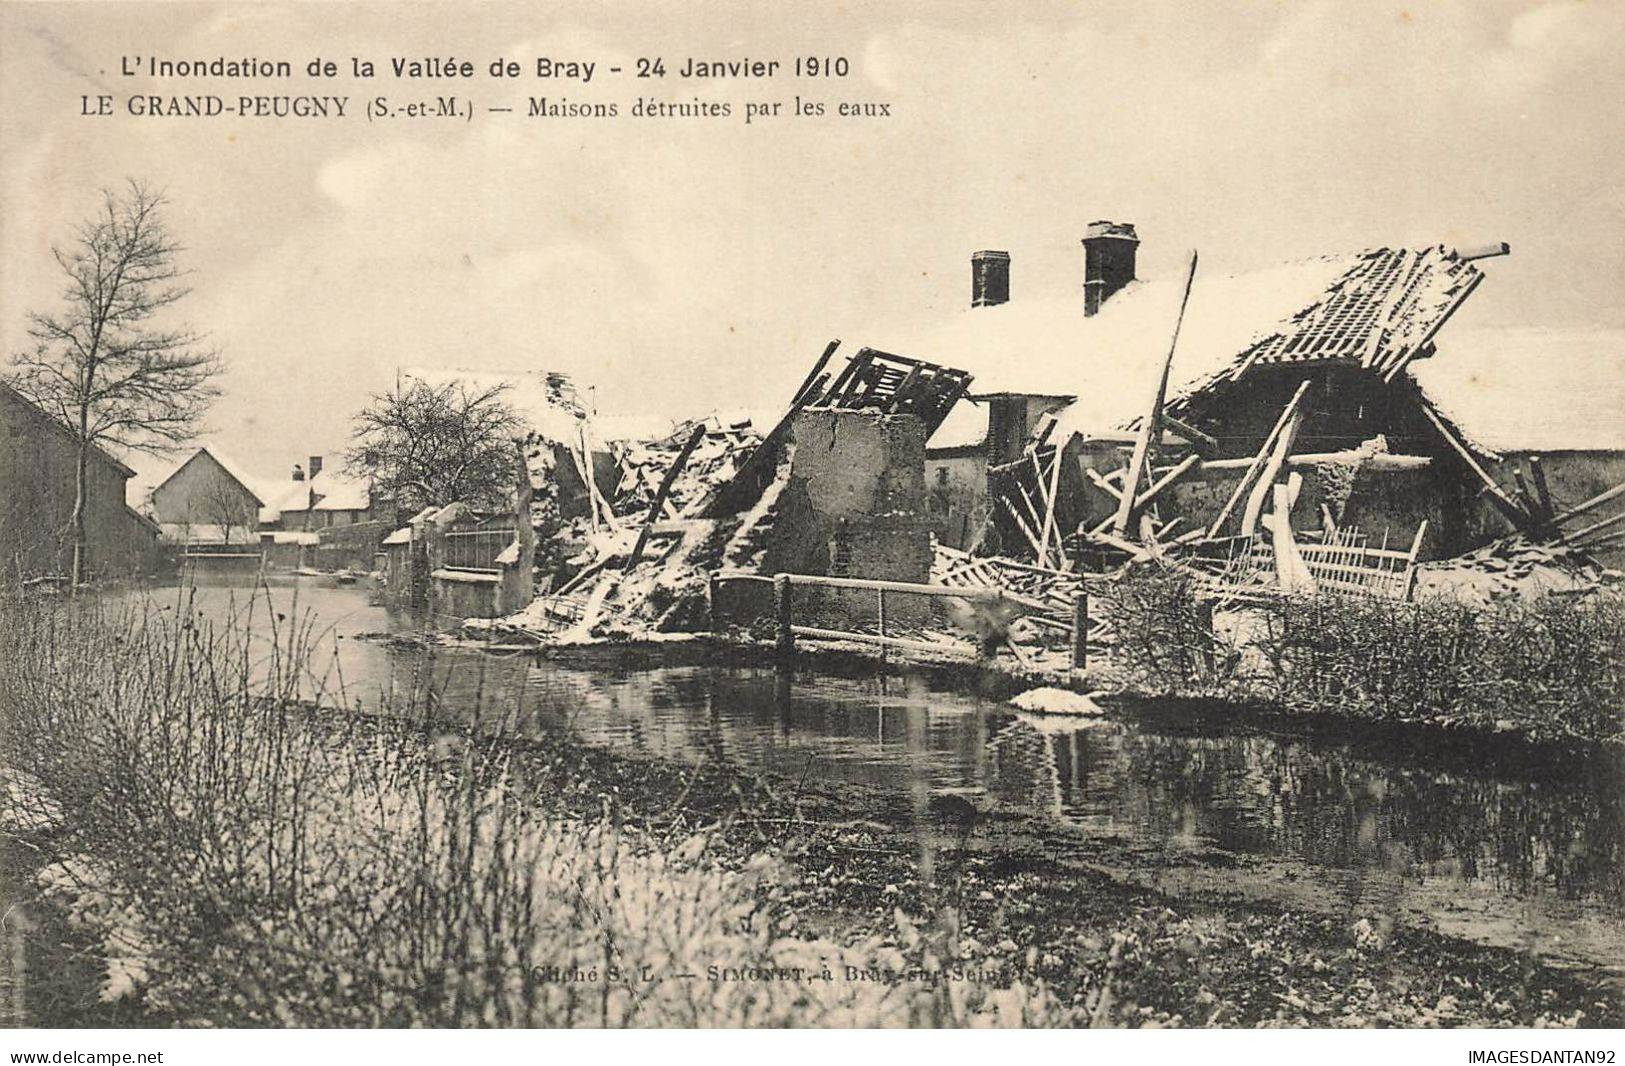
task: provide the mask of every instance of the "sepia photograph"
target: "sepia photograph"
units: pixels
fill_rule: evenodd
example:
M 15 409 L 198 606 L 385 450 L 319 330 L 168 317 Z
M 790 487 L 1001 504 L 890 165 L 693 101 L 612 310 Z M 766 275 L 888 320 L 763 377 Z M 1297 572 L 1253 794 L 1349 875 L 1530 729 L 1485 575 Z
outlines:
M 915 0 L 510 2 L 0 1 L 0 1050 L 10 1063 L 102 1064 L 535 1056 L 537 1038 L 491 1030 L 712 1030 L 700 1053 L 904 1056 L 924 1043 L 790 1044 L 743 1030 L 1018 1029 L 995 1046 L 929 1045 L 945 1057 L 1053 1047 L 1035 1032 L 1086 1029 L 1084 1055 L 1350 1062 L 1397 1054 L 1451 1063 L 1614 1064 L 1625 1004 L 1625 11 L 1620 0 Z M 1286 1034 L 1140 1037 L 1142 1029 L 1297 1030 Z

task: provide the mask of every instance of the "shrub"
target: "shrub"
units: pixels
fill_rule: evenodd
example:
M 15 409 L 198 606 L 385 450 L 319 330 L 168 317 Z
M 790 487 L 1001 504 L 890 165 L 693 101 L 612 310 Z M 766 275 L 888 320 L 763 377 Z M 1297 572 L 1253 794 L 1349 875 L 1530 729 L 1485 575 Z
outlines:
M 1414 721 L 1521 732 L 1540 739 L 1609 742 L 1625 739 L 1625 683 L 1620 652 L 1625 648 L 1625 597 L 1615 593 L 1500 601 L 1486 607 L 1436 597 L 1407 602 L 1326 593 L 1220 606 L 1247 616 L 1247 625 L 1216 636 L 1205 591 L 1188 576 L 1176 571 L 1142 571 L 1090 590 L 1104 601 L 1115 635 L 1110 661 L 1125 682 L 1164 694 L 1216 693 L 1265 700 L 1293 710 L 1389 721 Z

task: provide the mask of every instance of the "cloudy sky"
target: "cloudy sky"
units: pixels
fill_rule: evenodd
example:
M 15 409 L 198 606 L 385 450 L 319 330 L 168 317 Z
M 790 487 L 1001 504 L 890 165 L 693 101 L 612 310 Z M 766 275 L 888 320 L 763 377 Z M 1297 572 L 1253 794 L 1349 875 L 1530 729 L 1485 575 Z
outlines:
M 24 314 L 56 298 L 49 247 L 94 206 L 98 188 L 134 175 L 165 189 L 195 284 L 184 314 L 211 335 L 230 363 L 210 434 L 260 474 L 283 473 L 299 455 L 339 451 L 354 409 L 406 364 L 559 369 L 595 386 L 602 411 L 688 413 L 779 405 L 828 339 L 876 317 L 957 308 L 966 300 L 969 252 L 990 246 L 1012 251 L 1016 294 L 1077 292 L 1084 224 L 1105 217 L 1138 225 L 1142 277 L 1173 272 L 1192 246 L 1217 270 L 1380 244 L 1509 242 L 1513 248 L 1451 327 L 1452 336 L 1490 337 L 1504 329 L 1625 335 L 1625 197 L 1620 190 L 1620 101 L 1625 98 L 1625 2 L 1431 2 L 871 3 L 839 3 L 612 4 L 0 4 L 0 340 L 7 354 L 24 344 Z M 121 55 L 250 56 L 291 61 L 436 55 L 474 59 L 481 75 L 469 83 L 412 85 L 387 77 L 257 84 L 119 77 Z M 348 94 L 353 117 L 340 121 L 81 118 L 80 94 L 152 92 Z M 633 118 L 625 114 L 641 93 L 669 100 L 791 101 L 797 94 L 830 102 L 886 100 L 893 118 L 759 123 Z M 604 74 L 641 56 L 792 59 L 797 54 L 848 56 L 845 80 L 699 83 Z M 624 117 L 610 123 L 478 113 L 474 121 L 367 122 L 353 114 L 373 94 L 405 101 L 451 92 L 483 106 L 524 106 L 526 94 L 618 103 Z M 492 83 L 483 68 L 500 55 L 531 65 L 542 55 L 599 62 L 592 84 Z

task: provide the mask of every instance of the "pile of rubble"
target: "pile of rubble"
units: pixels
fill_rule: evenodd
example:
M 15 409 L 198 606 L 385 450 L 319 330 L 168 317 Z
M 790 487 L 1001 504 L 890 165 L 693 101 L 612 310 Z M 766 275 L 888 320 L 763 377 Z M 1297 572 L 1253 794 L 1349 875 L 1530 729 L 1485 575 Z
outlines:
M 537 551 L 540 596 L 518 615 L 488 625 L 498 631 L 551 642 L 570 642 L 621 635 L 702 628 L 707 574 L 716 567 L 741 521 L 700 517 L 719 489 L 730 483 L 764 438 L 745 420 L 728 422 L 714 416 L 685 423 L 659 438 L 614 442 L 611 447 L 621 476 L 608 501 L 589 516 L 557 523 Z
M 1478 605 L 1513 598 L 1532 599 L 1544 594 L 1584 595 L 1605 587 L 1618 586 L 1625 577 L 1621 571 L 1602 567 L 1587 551 L 1559 544 L 1538 544 L 1520 535 L 1509 536 L 1459 557 L 1418 565 L 1416 573 L 1417 595 L 1445 595 Z
M 721 485 L 728 483 L 762 439 L 749 420 L 725 422 L 715 416 L 684 423 L 664 438 L 646 441 L 625 441 L 614 445 L 616 458 L 623 475 L 613 494 L 612 505 L 615 515 L 639 519 L 647 518 L 664 481 L 696 433 L 701 434 L 688 453 L 661 503 L 660 520 L 675 519 L 694 513 Z

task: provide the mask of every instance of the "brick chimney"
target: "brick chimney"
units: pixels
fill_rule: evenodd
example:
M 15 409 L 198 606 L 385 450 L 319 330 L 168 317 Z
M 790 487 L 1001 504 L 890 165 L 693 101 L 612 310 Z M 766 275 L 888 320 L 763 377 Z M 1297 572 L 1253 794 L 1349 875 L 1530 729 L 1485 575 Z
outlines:
M 320 474 L 323 468 L 323 456 L 315 455 L 317 456 L 310 456 L 308 462 L 308 476 L 312 481 Z
M 1009 302 L 1009 288 L 1010 255 L 1007 251 L 984 250 L 973 253 L 971 258 L 972 276 L 972 307 L 992 306 Z
M 1084 292 L 1086 317 L 1096 314 L 1105 301 L 1135 278 L 1135 268 L 1138 239 L 1133 225 L 1101 220 L 1089 223 L 1083 243 L 1085 251 L 1085 269 Z

